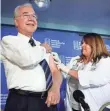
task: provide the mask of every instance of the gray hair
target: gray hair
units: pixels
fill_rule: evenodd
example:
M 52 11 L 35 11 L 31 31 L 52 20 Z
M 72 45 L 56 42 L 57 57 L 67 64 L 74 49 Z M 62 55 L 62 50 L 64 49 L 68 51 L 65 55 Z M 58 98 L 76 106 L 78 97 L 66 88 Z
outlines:
M 32 4 L 28 3 L 27 3 L 20 5 L 15 8 L 14 13 L 14 17 L 20 16 L 19 15 L 19 9 L 22 7 L 32 7 Z

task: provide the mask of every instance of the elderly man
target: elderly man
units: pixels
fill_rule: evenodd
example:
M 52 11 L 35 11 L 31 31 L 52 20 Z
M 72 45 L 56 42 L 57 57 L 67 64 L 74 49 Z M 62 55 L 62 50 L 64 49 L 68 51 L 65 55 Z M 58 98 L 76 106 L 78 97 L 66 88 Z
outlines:
M 18 35 L 16 36 L 11 35 L 3 37 L 1 42 L 1 46 L 2 52 L 1 50 L 2 59 L 4 64 L 7 81 L 7 85 L 9 89 L 9 93 L 6 104 L 5 111 L 57 111 L 57 103 L 59 103 L 60 97 L 60 88 L 62 81 L 62 77 L 59 70 L 58 70 L 56 65 L 55 65 L 53 57 L 50 53 L 46 53 L 46 49 L 40 45 L 40 42 L 36 41 L 33 37 L 33 33 L 37 28 L 37 17 L 34 10 L 33 9 L 31 4 L 25 4 L 18 6 L 15 8 L 14 17 L 15 26 L 16 26 L 18 30 Z M 46 71 L 49 70 L 48 75 L 50 83 L 48 81 L 48 88 L 47 85 L 45 69 L 43 69 L 47 67 L 51 69 L 46 69 Z M 46 65 L 42 62 L 45 60 Z

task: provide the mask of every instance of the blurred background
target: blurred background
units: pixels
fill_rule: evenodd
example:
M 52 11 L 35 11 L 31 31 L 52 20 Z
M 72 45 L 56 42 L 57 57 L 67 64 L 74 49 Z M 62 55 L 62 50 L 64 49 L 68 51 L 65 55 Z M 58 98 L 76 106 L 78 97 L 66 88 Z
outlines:
M 18 5 L 23 3 L 30 2 L 32 3 L 37 14 L 38 15 L 39 25 L 40 28 L 44 28 L 53 29 L 70 31 L 83 32 L 97 32 L 101 34 L 108 35 L 110 35 L 110 0 L 46 0 L 50 2 L 48 7 L 46 8 L 38 8 L 35 3 L 34 0 L 11 0 L 9 1 L 5 0 L 1 0 L 1 20 L 2 24 L 7 24 L 12 25 L 13 23 L 13 14 L 14 8 Z M 40 0 L 35 0 L 38 1 Z

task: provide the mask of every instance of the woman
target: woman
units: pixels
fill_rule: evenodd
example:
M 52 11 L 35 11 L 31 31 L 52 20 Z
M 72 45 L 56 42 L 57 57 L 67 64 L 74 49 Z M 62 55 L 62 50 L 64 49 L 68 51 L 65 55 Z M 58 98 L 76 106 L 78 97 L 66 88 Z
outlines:
M 74 109 L 78 109 L 78 107 L 74 106 L 74 101 L 72 101 L 72 93 L 73 93 L 75 89 L 74 88 L 79 89 L 84 93 L 86 104 L 87 102 L 89 106 L 91 111 L 98 111 L 103 104 L 107 102 L 110 102 L 110 55 L 105 46 L 104 42 L 99 34 L 93 33 L 89 33 L 85 35 L 84 36 L 82 40 L 82 44 L 81 46 L 82 48 L 80 57 L 73 57 L 70 62 L 68 66 L 63 65 L 65 64 L 58 63 L 58 68 L 68 75 L 67 77 L 68 82 L 67 87 L 67 104 L 68 102 L 70 103 L 66 106 L 70 108 L 70 109 L 67 110 L 69 111 L 72 109 L 75 111 Z M 82 107 L 81 108 L 83 111 Z

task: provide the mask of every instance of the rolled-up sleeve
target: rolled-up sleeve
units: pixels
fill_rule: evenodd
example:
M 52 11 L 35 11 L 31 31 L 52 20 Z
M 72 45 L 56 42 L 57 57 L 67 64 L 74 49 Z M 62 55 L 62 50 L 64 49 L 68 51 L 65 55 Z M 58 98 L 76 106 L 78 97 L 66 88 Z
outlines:
M 84 88 L 93 87 L 97 87 L 102 86 L 108 83 L 110 83 L 110 58 L 108 57 L 109 58 L 104 58 L 100 60 L 98 64 L 97 63 L 96 68 L 97 69 L 88 71 L 86 70 L 82 70 L 78 71 L 78 77 L 80 85 Z
M 22 41 L 20 45 L 20 43 L 19 38 L 18 41 L 14 39 L 17 39 L 16 37 L 11 38 L 11 39 L 8 37 L 9 38 L 5 37 L 4 37 L 1 42 L 1 49 L 2 47 L 1 53 L 5 58 L 14 64 L 15 64 L 22 68 L 31 67 L 31 68 L 37 65 L 44 57 L 44 55 L 46 52 L 44 48 L 40 46 L 31 47 L 30 45 L 23 45 Z

